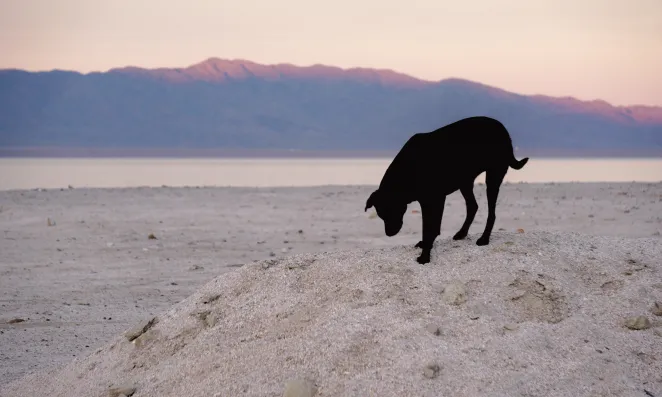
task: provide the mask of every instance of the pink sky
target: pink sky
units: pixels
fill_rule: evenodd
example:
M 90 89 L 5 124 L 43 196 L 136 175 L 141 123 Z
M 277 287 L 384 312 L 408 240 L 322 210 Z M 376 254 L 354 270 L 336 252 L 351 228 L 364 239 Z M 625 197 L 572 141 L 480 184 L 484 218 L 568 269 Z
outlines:
M 247 59 L 259 63 L 293 63 L 301 66 L 319 63 L 343 67 L 366 67 L 389 68 L 421 78 L 435 80 L 451 77 L 465 78 L 524 94 L 543 94 L 555 96 L 574 96 L 581 99 L 603 99 L 618 105 L 637 104 L 662 105 L 662 0 L 638 0 L 630 2 L 619 0 L 464 0 L 460 1 L 426 0 L 338 0 L 323 2 L 304 0 L 112 0 L 0 0 L 2 12 L 0 16 L 0 68 L 20 68 L 30 70 L 66 69 L 87 72 L 129 65 L 148 67 L 184 67 L 211 57 Z

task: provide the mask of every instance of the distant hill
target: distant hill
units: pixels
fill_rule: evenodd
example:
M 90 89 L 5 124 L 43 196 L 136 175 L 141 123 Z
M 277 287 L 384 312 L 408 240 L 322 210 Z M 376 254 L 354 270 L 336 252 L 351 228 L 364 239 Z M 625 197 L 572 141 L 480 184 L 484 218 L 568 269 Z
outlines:
M 262 65 L 247 61 L 212 58 L 186 68 L 145 69 L 134 67 L 112 69 L 106 72 L 84 74 L 67 71 L 31 72 L 19 70 L 0 70 L 0 149 L 27 147 L 122 149 L 212 149 L 216 148 L 326 150 L 397 150 L 412 133 L 431 130 L 467 116 L 485 115 L 497 118 L 505 124 L 520 150 L 548 151 L 631 153 L 642 151 L 662 153 L 662 107 L 640 106 L 613 106 L 603 101 L 581 101 L 576 99 L 520 95 L 466 80 L 448 79 L 436 82 L 422 80 L 389 70 L 357 68 L 345 69 L 320 65 L 301 67 L 287 64 Z

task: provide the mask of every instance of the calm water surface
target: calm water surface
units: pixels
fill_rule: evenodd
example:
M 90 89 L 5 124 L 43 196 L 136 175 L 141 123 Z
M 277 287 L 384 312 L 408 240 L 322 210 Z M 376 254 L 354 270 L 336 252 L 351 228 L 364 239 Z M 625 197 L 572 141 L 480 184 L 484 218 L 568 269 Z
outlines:
M 0 190 L 45 188 L 88 187 L 187 186 L 232 186 L 255 187 L 281 186 L 352 185 L 378 185 L 391 159 L 211 159 L 172 159 L 144 158 L 138 159 L 116 158 L 111 159 L 87 158 L 0 158 Z M 662 182 L 662 159 L 537 159 L 533 158 L 521 171 L 509 170 L 505 181 L 514 182 Z M 478 177 L 477 182 L 484 182 L 483 174 Z

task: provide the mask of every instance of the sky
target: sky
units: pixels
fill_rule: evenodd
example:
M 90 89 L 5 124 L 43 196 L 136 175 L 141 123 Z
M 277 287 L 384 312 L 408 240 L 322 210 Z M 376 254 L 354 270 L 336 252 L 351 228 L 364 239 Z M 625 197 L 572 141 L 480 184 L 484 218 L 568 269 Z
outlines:
M 125 66 L 156 67 L 185 67 L 212 57 L 248 60 L 264 64 L 289 63 L 302 66 L 320 64 L 344 67 L 370 67 L 391 69 L 427 80 L 439 80 L 450 77 L 463 78 L 519 93 L 574 97 L 585 100 L 602 99 L 616 105 L 644 104 L 662 106 L 662 0 L 336 0 L 330 1 L 290 0 L 0 0 L 0 68 L 19 68 L 33 71 L 59 69 L 89 72 Z

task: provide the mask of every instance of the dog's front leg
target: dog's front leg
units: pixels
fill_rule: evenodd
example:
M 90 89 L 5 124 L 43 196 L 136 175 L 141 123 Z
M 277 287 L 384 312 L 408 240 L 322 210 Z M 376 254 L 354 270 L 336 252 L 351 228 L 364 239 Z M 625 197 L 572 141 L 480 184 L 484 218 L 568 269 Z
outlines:
M 425 264 L 430 262 L 430 255 L 433 244 L 436 238 L 440 233 L 440 229 L 445 203 L 445 195 L 441 200 L 425 201 L 421 203 L 422 219 L 422 229 L 423 239 L 416 245 L 423 249 L 421 255 L 417 258 L 417 262 L 421 264 Z

